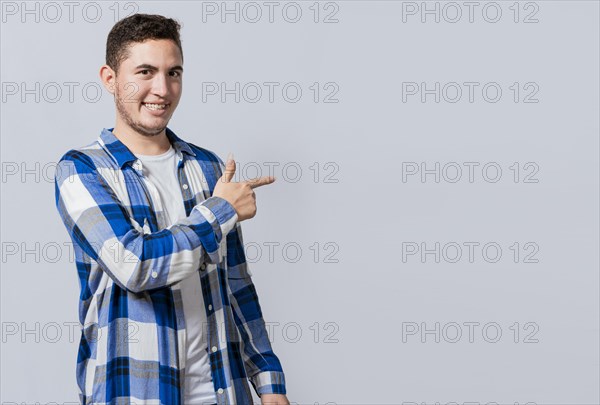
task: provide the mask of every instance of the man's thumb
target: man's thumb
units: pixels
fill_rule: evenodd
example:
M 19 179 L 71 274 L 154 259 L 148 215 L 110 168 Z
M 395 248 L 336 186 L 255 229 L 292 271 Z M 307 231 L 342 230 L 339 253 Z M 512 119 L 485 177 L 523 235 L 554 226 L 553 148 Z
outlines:
M 233 153 L 229 152 L 226 163 L 225 172 L 224 172 L 222 177 L 223 181 L 228 182 L 230 182 L 233 177 L 235 173 L 236 168 L 236 164 L 233 155 Z

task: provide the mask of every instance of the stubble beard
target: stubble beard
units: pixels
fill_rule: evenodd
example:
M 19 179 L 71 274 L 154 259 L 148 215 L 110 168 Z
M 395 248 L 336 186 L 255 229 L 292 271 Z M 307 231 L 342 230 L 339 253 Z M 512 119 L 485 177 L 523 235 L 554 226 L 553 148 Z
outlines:
M 165 130 L 166 126 L 158 128 L 149 128 L 144 126 L 139 122 L 135 122 L 125 107 L 125 103 L 121 99 L 119 94 L 116 94 L 115 97 L 117 110 L 120 116 L 126 123 L 130 127 L 135 131 L 143 136 L 152 137 L 156 136 L 160 134 Z

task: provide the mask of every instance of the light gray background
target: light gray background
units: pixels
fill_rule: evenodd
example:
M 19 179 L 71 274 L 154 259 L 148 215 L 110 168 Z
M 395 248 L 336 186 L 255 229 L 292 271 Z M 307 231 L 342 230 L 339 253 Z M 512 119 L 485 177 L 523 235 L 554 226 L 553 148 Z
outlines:
M 216 152 L 224 159 L 231 150 L 240 164 L 279 162 L 276 183 L 257 190 L 258 216 L 244 223 L 245 243 L 262 245 L 262 257 L 250 265 L 266 321 L 275 324 L 272 344 L 285 369 L 289 401 L 300 403 L 372 404 L 419 403 L 599 404 L 599 262 L 598 258 L 599 6 L 597 1 L 536 1 L 538 23 L 513 22 L 513 2 L 497 2 L 503 13 L 497 24 L 484 21 L 481 10 L 488 2 L 480 2 L 471 24 L 465 14 L 458 23 L 421 21 L 419 15 L 402 20 L 402 1 L 336 1 L 338 23 L 313 23 L 312 2 L 297 2 L 304 12 L 298 24 L 284 21 L 280 1 L 273 24 L 264 18 L 256 24 L 211 16 L 202 22 L 202 2 L 135 2 L 139 12 L 163 14 L 181 20 L 185 70 L 183 98 L 169 126 L 182 138 Z M 113 2 L 99 2 L 103 16 L 94 24 L 83 19 L 81 2 L 70 23 L 66 6 L 59 22 L 50 23 L 56 13 L 39 2 L 40 18 L 3 12 L 1 78 L 4 87 L 1 107 L 2 219 L 1 307 L 2 325 L 1 401 L 6 402 L 77 402 L 75 376 L 78 336 L 70 339 L 67 326 L 61 326 L 59 338 L 51 325 L 77 322 L 78 286 L 75 264 L 68 258 L 68 236 L 55 208 L 52 164 L 68 149 L 94 142 L 103 127 L 114 127 L 114 103 L 106 91 L 98 102 L 86 102 L 80 91 L 85 83 L 99 83 L 98 69 L 104 63 L 105 39 L 115 20 Z M 220 101 L 216 95 L 202 102 L 202 83 L 298 82 L 304 93 L 299 103 L 286 102 L 278 92 L 274 102 Z M 412 97 L 402 102 L 402 83 L 499 82 L 504 94 L 497 104 L 483 100 L 479 86 L 472 104 L 464 97 L 457 103 Z M 478 249 L 473 263 L 464 255 L 457 263 L 413 256 L 402 262 L 403 242 L 434 243 L 497 242 L 504 251 L 498 263 L 486 263 Z M 403 162 L 479 163 L 472 184 L 465 173 L 458 183 L 413 176 L 402 182 Z M 34 88 L 37 81 L 42 88 L 49 83 L 78 82 L 72 103 L 65 89 L 58 103 L 27 96 L 5 94 L 7 82 Z M 336 82 L 338 103 L 313 102 L 310 84 Z M 538 103 L 513 102 L 509 85 L 536 82 Z M 539 168 L 534 183 L 512 181 L 514 161 L 522 168 L 530 161 Z M 433 335 L 401 337 L 409 322 L 432 329 L 440 322 L 439 344 Z M 494 183 L 483 180 L 480 167 L 494 161 L 504 170 L 501 180 Z M 284 180 L 280 168 L 291 161 L 302 167 L 302 178 L 296 182 Z M 495 322 L 502 331 L 501 340 L 491 344 L 482 335 L 482 326 Z M 296 242 L 304 253 L 295 264 L 282 255 L 282 245 Z M 526 242 L 538 245 L 537 263 L 523 263 Z M 326 242 L 336 243 L 338 263 L 324 263 Z M 453 344 L 453 322 L 462 326 L 463 337 Z M 470 343 L 465 322 L 480 323 Z M 514 263 L 510 246 L 520 242 L 520 262 Z M 279 242 L 272 264 L 265 243 Z M 323 182 L 334 162 L 336 183 Z M 310 167 L 316 161 L 322 170 L 316 183 Z M 535 9 L 522 1 L 520 20 Z M 318 264 L 310 246 L 320 243 Z M 517 344 L 511 325 L 519 322 Z M 34 173 L 21 178 L 22 168 L 31 169 Z M 294 324 L 303 334 L 296 343 Z M 523 342 L 533 331 L 536 342 Z M 26 248 L 36 252 L 22 257 Z

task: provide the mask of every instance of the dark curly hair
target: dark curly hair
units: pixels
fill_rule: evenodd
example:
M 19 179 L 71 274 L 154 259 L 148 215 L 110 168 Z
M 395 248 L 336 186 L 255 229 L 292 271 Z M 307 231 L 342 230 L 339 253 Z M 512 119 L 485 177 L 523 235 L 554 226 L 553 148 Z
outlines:
M 183 54 L 179 31 L 181 26 L 176 20 L 159 15 L 147 14 L 134 14 L 117 22 L 108 34 L 106 49 L 106 64 L 117 73 L 121 62 L 128 58 L 128 46 L 132 43 L 155 39 L 168 39 L 173 40 L 180 50 L 183 59 Z

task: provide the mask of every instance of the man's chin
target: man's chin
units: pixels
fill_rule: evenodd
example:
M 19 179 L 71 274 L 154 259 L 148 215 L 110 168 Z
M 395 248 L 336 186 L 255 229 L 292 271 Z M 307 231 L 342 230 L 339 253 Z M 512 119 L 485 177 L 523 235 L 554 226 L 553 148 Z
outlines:
M 166 128 L 169 122 L 169 119 L 162 119 L 152 125 L 137 125 L 138 132 L 139 132 L 147 136 L 153 136 L 160 135 Z
M 159 135 L 164 132 L 166 128 L 166 124 L 165 126 L 157 127 L 145 127 L 139 126 L 135 128 L 136 131 L 141 134 L 145 136 L 151 137 Z

